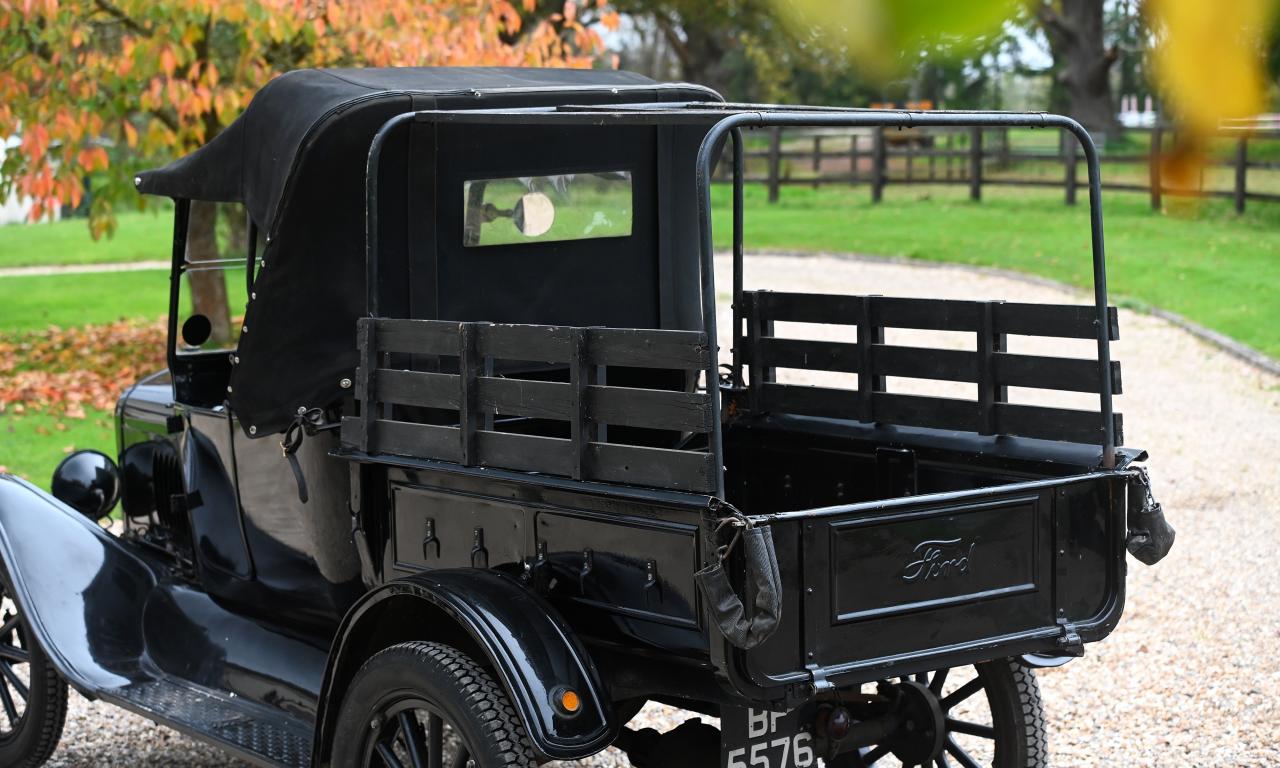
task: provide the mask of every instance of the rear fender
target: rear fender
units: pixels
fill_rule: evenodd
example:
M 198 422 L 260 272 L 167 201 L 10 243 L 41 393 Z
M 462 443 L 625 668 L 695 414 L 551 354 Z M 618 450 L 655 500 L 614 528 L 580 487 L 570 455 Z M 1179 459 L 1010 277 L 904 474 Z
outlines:
M 79 691 L 91 697 L 97 692 L 119 687 L 130 682 L 128 671 L 141 654 L 142 642 L 140 615 L 144 601 L 156 582 L 150 569 L 95 523 L 30 483 L 10 475 L 0 474 L 0 555 L 17 603 L 34 635 L 59 673 Z
M 607 692 L 589 654 L 552 606 L 513 578 L 494 571 L 475 569 L 440 569 L 392 581 L 370 591 L 347 613 L 334 641 L 320 699 L 314 764 L 327 766 L 336 722 L 346 688 L 363 662 L 382 649 L 407 641 L 436 641 L 459 647 L 493 670 L 515 705 L 536 750 L 550 759 L 581 759 L 610 745 L 617 729 Z M 563 685 L 578 691 L 584 706 L 573 716 L 562 715 L 552 703 L 553 693 Z

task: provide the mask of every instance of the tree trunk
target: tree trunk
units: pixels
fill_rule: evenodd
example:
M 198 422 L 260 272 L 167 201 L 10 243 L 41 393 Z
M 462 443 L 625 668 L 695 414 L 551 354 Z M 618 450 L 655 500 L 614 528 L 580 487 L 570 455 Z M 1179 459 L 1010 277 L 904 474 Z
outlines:
M 1049 42 L 1059 83 L 1067 98 L 1069 114 L 1092 132 L 1102 132 L 1114 136 L 1120 132 L 1109 76 L 1110 71 L 1118 56 L 1117 48 L 1106 46 L 1104 30 L 1104 0 L 1058 0 L 1044 3 L 1037 8 L 1037 16 Z
M 188 272 L 187 278 L 191 296 L 193 313 L 205 315 L 210 321 L 212 326 L 211 342 L 216 345 L 225 344 L 232 338 L 225 273 L 219 269 Z M 216 234 L 217 204 L 201 201 L 191 201 L 186 258 L 192 264 L 220 259 Z

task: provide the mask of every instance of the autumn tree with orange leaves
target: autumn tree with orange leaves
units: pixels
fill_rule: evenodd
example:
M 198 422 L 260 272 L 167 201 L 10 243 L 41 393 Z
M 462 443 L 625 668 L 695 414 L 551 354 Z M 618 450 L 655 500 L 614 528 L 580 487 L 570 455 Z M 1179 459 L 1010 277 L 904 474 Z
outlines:
M 522 20 L 538 3 L 503 0 L 353 0 L 0 0 L 0 138 L 19 136 L 20 149 L 8 152 L 0 169 L 0 200 L 14 192 L 33 201 L 32 218 L 43 218 L 63 204 L 80 205 L 87 177 L 91 187 L 89 227 L 95 238 L 114 231 L 113 211 L 122 205 L 141 207 L 147 203 L 133 190 L 133 174 L 185 154 L 207 142 L 239 115 L 255 92 L 278 73 L 303 67 L 423 65 L 591 66 L 603 48 L 599 37 L 579 21 L 579 6 L 590 6 L 607 25 L 618 21 L 601 0 L 566 1 L 560 11 L 537 21 Z M 216 211 L 210 203 L 192 205 L 188 258 L 194 260 L 217 258 Z M 194 286 L 197 303 L 226 306 L 224 286 Z

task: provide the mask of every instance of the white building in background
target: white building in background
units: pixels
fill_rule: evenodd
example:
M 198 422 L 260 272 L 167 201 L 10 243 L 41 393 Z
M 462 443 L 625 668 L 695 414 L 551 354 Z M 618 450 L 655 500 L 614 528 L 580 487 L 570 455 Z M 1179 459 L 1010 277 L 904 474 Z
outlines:
M 1135 95 L 1121 96 L 1121 109 L 1118 115 L 1120 123 L 1127 128 L 1148 127 L 1154 126 L 1159 119 L 1159 115 L 1155 108 L 1152 97 L 1148 94 L 1140 104 L 1139 96 Z
M 0 200 L 0 225 L 23 223 L 28 222 L 31 208 L 31 199 L 21 198 L 15 192 L 6 198 Z M 5 154 L 11 149 L 19 146 L 21 140 L 17 137 L 11 137 L 0 143 L 0 165 L 3 164 Z M 61 214 L 60 209 L 54 211 L 52 219 L 57 220 Z

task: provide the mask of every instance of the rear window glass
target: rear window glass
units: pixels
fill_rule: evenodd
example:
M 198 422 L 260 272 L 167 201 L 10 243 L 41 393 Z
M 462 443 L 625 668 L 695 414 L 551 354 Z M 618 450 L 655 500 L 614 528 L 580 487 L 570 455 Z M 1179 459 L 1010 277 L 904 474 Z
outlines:
M 621 237 L 631 236 L 633 213 L 632 179 L 629 171 L 600 172 L 474 180 L 464 181 L 464 246 L 469 247 Z

